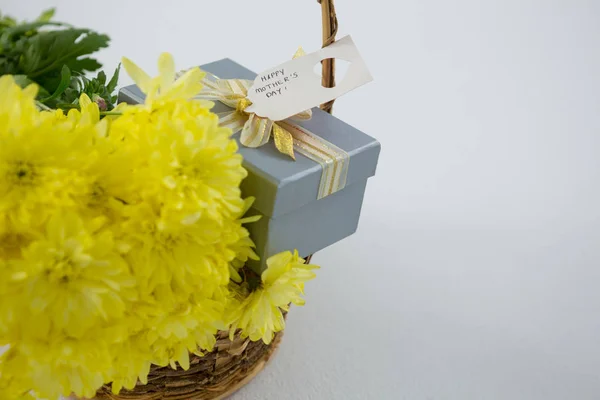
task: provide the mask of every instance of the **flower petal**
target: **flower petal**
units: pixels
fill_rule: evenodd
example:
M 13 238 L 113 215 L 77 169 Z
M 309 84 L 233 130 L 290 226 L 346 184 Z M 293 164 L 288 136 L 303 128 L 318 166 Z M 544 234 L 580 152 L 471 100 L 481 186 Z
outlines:
M 161 91 L 163 92 L 168 90 L 173 83 L 175 79 L 175 65 L 174 60 L 171 54 L 164 52 L 159 57 L 158 64 L 158 68 L 160 81 Z
M 125 69 L 128 74 L 134 81 L 142 91 L 147 94 L 150 89 L 151 85 L 151 77 L 139 67 L 132 61 L 126 57 L 122 57 L 122 63 Z

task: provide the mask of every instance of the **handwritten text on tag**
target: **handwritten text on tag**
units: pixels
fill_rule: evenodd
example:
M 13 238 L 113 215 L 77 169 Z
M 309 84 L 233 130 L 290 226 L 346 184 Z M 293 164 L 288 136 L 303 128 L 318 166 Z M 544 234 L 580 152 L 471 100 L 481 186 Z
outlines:
M 283 120 L 305 110 L 334 99 L 373 80 L 366 66 L 350 36 L 347 36 L 320 50 L 289 61 L 258 75 L 248 93 L 248 97 L 253 104 L 244 111 L 276 121 Z M 322 60 L 328 58 L 338 58 L 351 63 L 345 77 L 332 88 L 326 88 L 321 85 L 321 77 L 313 71 L 313 67 Z

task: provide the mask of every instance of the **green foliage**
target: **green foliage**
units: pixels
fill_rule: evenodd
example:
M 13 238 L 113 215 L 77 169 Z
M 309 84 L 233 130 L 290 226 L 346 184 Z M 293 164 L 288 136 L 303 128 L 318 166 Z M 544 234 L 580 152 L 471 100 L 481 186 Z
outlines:
M 75 28 L 67 24 L 53 22 L 54 10 L 50 9 L 42 13 L 35 21 L 20 23 L 10 17 L 0 15 L 0 75 L 8 74 L 19 76 L 18 83 L 24 85 L 35 81 L 40 87 L 38 100 L 45 105 L 53 108 L 64 105 L 76 106 L 80 95 L 85 92 L 89 97 L 105 103 L 108 110 L 112 109 L 117 99 L 113 94 L 116 88 L 119 68 L 107 84 L 105 72 L 99 72 L 95 78 L 87 79 L 84 74 L 99 70 L 102 65 L 90 55 L 108 46 L 109 37 L 87 29 Z
M 88 95 L 92 100 L 98 102 L 101 111 L 109 111 L 113 109 L 116 104 L 117 98 L 117 94 L 113 95 L 116 89 L 120 70 L 120 64 L 115 70 L 111 79 L 107 82 L 107 75 L 101 70 L 96 77 L 90 79 L 84 76 L 79 76 L 71 77 L 69 86 L 64 89 L 60 96 L 56 98 L 55 104 L 53 104 L 55 108 L 61 108 L 65 109 L 77 107 L 80 95 L 84 93 Z
M 55 91 L 51 96 L 40 99 L 41 103 L 46 103 L 59 97 L 67 88 L 70 84 L 71 80 L 71 73 L 69 68 L 64 64 L 61 71 L 61 79 L 59 84 Z

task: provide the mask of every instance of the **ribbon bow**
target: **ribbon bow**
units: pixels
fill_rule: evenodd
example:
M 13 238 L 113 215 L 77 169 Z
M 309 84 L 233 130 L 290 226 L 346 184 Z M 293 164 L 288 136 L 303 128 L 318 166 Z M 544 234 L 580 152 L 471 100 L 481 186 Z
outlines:
M 299 113 L 288 119 L 280 121 L 273 121 L 245 111 L 251 105 L 251 101 L 247 98 L 248 89 L 253 85 L 253 81 L 242 79 L 221 79 L 207 72 L 202 81 L 203 86 L 202 91 L 194 98 L 219 101 L 232 108 L 232 110 L 218 114 L 220 125 L 232 129 L 233 133 L 241 131 L 240 142 L 243 146 L 254 148 L 262 146 L 268 142 L 273 135 L 275 147 L 280 151 L 295 160 L 295 151 L 320 164 L 322 168 L 322 172 L 317 195 L 318 200 L 344 188 L 346 184 L 349 162 L 349 154 L 340 148 L 290 120 L 309 120 L 312 116 L 312 110 L 307 110 Z M 305 55 L 304 51 L 300 48 L 293 57 L 295 58 Z
M 275 146 L 280 152 L 289 156 L 295 160 L 293 136 L 282 121 L 273 121 L 245 111 L 252 103 L 247 97 L 248 91 L 254 81 L 242 79 L 220 79 L 214 75 L 207 72 L 202 81 L 203 89 L 195 98 L 207 100 L 218 100 L 234 110 L 218 114 L 220 125 L 230 128 L 235 134 L 241 130 L 240 143 L 247 147 L 255 148 L 265 145 L 273 135 Z M 289 119 L 301 121 L 310 119 L 313 112 L 309 109 L 293 116 Z M 293 58 L 301 57 L 306 53 L 300 47 Z

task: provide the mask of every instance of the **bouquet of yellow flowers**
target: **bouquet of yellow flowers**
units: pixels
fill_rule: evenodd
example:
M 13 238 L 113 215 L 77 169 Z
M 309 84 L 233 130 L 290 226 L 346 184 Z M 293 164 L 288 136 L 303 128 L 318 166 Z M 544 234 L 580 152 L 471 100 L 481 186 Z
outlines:
M 189 354 L 212 350 L 218 330 L 242 331 L 244 336 L 267 343 L 285 326 L 282 312 L 290 303 L 302 304 L 303 283 L 314 277 L 313 268 L 295 253 L 287 252 L 271 257 L 260 279 L 251 280 L 243 267 L 247 259 L 256 257 L 245 225 L 256 218 L 243 216 L 253 200 L 242 198 L 239 186 L 246 174 L 229 129 L 220 127 L 208 101 L 192 99 L 200 91 L 203 72 L 196 67 L 177 79 L 173 58 L 164 53 L 159 60 L 159 77 L 152 78 L 127 59 L 123 59 L 123 67 L 147 95 L 144 105 L 118 105 L 111 111 L 104 111 L 84 93 L 78 98 L 77 107 L 68 111 L 38 109 L 36 83 L 21 89 L 11 74 L 0 77 L 0 345 L 5 347 L 0 359 L 0 399 L 41 398 L 56 399 L 60 394 L 92 397 L 100 386 L 111 381 L 113 392 L 132 387 L 139 381 L 145 384 L 151 364 L 189 368 Z

